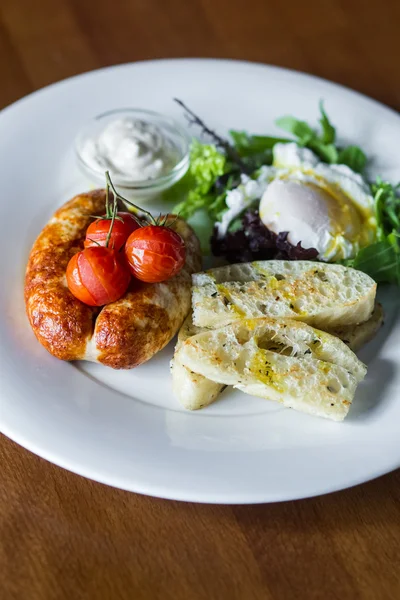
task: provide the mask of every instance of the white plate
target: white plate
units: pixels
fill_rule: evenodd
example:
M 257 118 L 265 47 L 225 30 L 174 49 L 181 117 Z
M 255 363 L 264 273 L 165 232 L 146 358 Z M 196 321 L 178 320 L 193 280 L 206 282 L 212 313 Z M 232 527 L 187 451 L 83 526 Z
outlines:
M 348 418 L 342 425 L 311 417 L 238 393 L 227 393 L 210 408 L 191 414 L 181 409 L 172 395 L 168 366 L 172 345 L 146 364 L 129 372 L 115 372 L 99 365 L 63 363 L 51 357 L 36 341 L 25 316 L 23 297 L 23 272 L 31 244 L 56 207 L 91 184 L 80 176 L 73 157 L 73 138 L 90 117 L 116 107 L 143 107 L 168 114 L 184 122 L 180 109 L 171 101 L 174 96 L 182 99 L 222 134 L 232 127 L 261 133 L 274 132 L 273 119 L 287 113 L 316 122 L 319 98 L 325 98 L 325 108 L 345 140 L 360 143 L 374 159 L 372 170 L 392 180 L 400 179 L 398 155 L 400 119 L 393 111 L 347 89 L 306 75 L 270 67 L 240 62 L 199 60 L 167 60 L 126 65 L 93 72 L 53 85 L 16 103 L 0 114 L 1 233 L 0 342 L 1 430 L 12 439 L 50 461 L 85 476 L 124 489 L 167 498 L 205 502 L 240 503 L 279 501 L 321 494 L 360 483 L 396 468 L 400 463 L 398 427 L 400 420 L 400 323 L 395 314 L 396 290 L 384 290 L 383 299 L 387 317 L 384 329 L 361 356 L 370 366 L 366 380 L 360 387 Z

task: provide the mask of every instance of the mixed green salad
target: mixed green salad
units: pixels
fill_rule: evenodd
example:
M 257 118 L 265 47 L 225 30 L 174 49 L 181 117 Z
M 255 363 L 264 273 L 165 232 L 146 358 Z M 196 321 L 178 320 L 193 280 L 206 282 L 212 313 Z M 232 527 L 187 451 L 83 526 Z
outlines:
M 211 143 L 204 143 L 196 139 L 192 140 L 190 168 L 183 179 L 167 192 L 167 199 L 175 202 L 174 212 L 186 219 L 193 225 L 200 237 L 204 251 L 223 256 L 231 262 L 270 258 L 305 259 L 318 259 L 318 252 L 313 248 L 304 248 L 301 243 L 294 245 L 287 241 L 288 232 L 271 233 L 261 221 L 257 210 L 261 199 L 257 198 L 230 221 L 228 229 L 222 237 L 217 235 L 218 224 L 222 221 L 229 208 L 226 202 L 227 194 L 239 186 L 244 177 L 256 180 L 261 168 L 272 164 L 275 144 L 295 143 L 301 148 L 308 148 L 324 163 L 331 165 L 340 164 L 345 165 L 363 177 L 373 197 L 376 220 L 376 232 L 373 242 L 358 250 L 355 256 L 339 261 L 345 264 L 366 272 L 378 282 L 388 282 L 400 285 L 400 206 L 399 185 L 394 185 L 379 178 L 372 182 L 366 181 L 365 170 L 368 158 L 358 145 L 341 146 L 337 143 L 336 130 L 327 115 L 321 101 L 319 127 L 315 128 L 303 121 L 289 115 L 278 119 L 275 124 L 285 132 L 284 137 L 273 137 L 266 135 L 253 135 L 244 131 L 230 130 L 230 140 L 223 138 L 207 127 L 204 122 L 181 102 L 177 100 L 184 110 L 190 122 L 196 124 L 209 139 Z

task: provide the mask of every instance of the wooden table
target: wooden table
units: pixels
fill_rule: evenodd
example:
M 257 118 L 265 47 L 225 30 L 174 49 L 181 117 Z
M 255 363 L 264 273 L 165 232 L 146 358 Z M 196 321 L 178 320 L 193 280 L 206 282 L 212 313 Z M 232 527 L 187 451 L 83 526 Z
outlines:
M 84 479 L 52 465 L 3 438 L 0 442 L 1 485 L 0 490 L 0 596 L 2 600 L 143 599 L 279 600 L 294 599 L 386 600 L 400 598 L 400 472 L 394 473 L 354 489 L 310 500 L 252 507 L 205 506 L 157 500 L 120 491 Z M 242 58 L 285 66 L 317 74 L 352 87 L 400 109 L 400 2 L 396 0 L 287 0 L 281 3 L 274 0 L 95 0 L 0 0 L 0 105 L 5 105 L 36 89 L 63 78 L 101 66 L 149 58 L 195 56 Z

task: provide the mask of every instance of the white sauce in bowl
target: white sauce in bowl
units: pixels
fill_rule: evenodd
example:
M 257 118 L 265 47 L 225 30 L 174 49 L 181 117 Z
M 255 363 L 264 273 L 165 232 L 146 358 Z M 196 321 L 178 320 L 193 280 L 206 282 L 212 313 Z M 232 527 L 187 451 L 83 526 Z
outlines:
M 179 152 L 172 140 L 165 135 L 162 129 L 151 123 L 128 116 L 124 116 L 111 121 L 97 134 L 84 140 L 80 150 L 82 160 L 91 168 L 95 170 L 109 170 L 112 174 L 131 181 L 143 181 L 155 179 L 170 172 L 179 160 Z

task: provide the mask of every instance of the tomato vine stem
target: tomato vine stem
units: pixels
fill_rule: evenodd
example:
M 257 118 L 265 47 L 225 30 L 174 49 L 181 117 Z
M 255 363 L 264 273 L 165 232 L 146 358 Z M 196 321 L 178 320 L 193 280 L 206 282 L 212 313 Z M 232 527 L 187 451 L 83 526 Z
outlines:
M 105 171 L 107 188 L 111 188 L 114 196 L 114 199 L 118 198 L 123 202 L 127 204 L 138 212 L 143 214 L 145 219 L 149 221 L 151 225 L 156 225 L 156 222 L 152 214 L 144 209 L 138 206 L 132 202 L 128 200 L 119 193 L 117 191 L 114 185 L 111 180 L 109 171 Z M 138 215 L 132 214 L 133 218 L 137 221 L 140 226 L 143 226 L 142 219 Z

